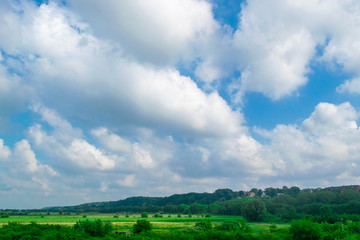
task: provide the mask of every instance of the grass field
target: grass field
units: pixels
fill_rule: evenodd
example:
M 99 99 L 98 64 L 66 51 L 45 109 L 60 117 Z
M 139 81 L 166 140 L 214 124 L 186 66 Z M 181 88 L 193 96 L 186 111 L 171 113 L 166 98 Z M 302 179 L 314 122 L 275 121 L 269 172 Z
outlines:
M 130 230 L 138 219 L 144 219 L 138 214 L 134 214 L 127 217 L 124 215 L 120 215 L 115 218 L 113 214 L 91 214 L 87 213 L 85 218 L 81 215 L 63 215 L 61 216 L 57 214 L 49 215 L 44 214 L 33 215 L 11 216 L 8 218 L 0 218 L 0 226 L 1 226 L 10 222 L 17 222 L 27 224 L 33 222 L 41 224 L 55 224 L 73 226 L 76 222 L 76 221 L 89 219 L 90 220 L 100 219 L 104 221 L 112 222 L 114 230 L 119 230 L 121 231 Z M 211 221 L 214 226 L 218 225 L 227 220 L 238 220 L 242 217 L 228 216 L 213 216 L 209 218 L 203 217 L 200 215 L 193 215 L 191 218 L 184 214 L 180 218 L 176 215 L 165 215 L 161 218 L 154 218 L 149 214 L 148 220 L 153 226 L 153 231 L 169 231 L 189 227 L 193 227 L 195 223 L 206 219 Z M 249 223 L 254 232 L 269 231 L 270 224 L 260 223 Z M 290 227 L 286 224 L 276 224 L 278 228 Z

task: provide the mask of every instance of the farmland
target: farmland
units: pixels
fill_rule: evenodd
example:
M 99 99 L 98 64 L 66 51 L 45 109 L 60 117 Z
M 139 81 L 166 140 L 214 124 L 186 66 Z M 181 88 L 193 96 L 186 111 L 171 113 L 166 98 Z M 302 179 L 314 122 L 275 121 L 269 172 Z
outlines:
M 134 214 L 127 217 L 123 214 L 115 215 L 117 214 L 103 214 L 91 213 L 84 215 L 65 215 L 61 216 L 57 214 L 52 214 L 48 215 L 45 213 L 41 214 L 37 213 L 38 214 L 20 215 L 15 215 L 8 218 L 0 218 L 0 226 L 1 226 L 10 222 L 15 222 L 25 224 L 33 222 L 40 224 L 52 224 L 69 226 L 73 226 L 78 221 L 82 221 L 87 219 L 91 221 L 98 219 L 102 220 L 104 222 L 111 222 L 114 230 L 125 231 L 130 230 L 137 220 L 142 219 L 140 214 Z M 242 219 L 242 217 L 226 216 L 214 216 L 207 218 L 200 215 L 194 215 L 190 217 L 187 215 L 182 215 L 179 218 L 177 214 L 173 214 L 169 215 L 164 215 L 163 217 L 157 218 L 150 216 L 146 218 L 153 226 L 153 231 L 170 231 L 188 227 L 193 227 L 197 221 L 210 220 L 213 225 L 216 226 L 227 220 L 237 220 Z M 266 223 L 249 223 L 250 227 L 254 229 L 255 232 L 262 231 L 268 231 L 270 224 Z M 288 227 L 290 224 L 276 224 L 280 227 Z

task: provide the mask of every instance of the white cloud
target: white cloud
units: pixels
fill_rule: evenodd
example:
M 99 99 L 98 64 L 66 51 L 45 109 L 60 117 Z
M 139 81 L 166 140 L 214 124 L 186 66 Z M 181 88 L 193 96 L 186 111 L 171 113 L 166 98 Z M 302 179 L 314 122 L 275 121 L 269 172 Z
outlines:
M 153 168 L 155 165 L 154 161 L 151 156 L 149 152 L 143 149 L 136 143 L 135 142 L 133 146 L 134 150 L 134 154 L 135 160 L 137 164 L 144 168 Z
M 95 32 L 99 36 L 108 38 L 119 44 L 125 53 L 131 56 L 141 62 L 145 61 L 151 64 L 163 64 L 161 65 L 175 64 L 178 60 L 191 57 L 194 53 L 194 45 L 213 32 L 217 25 L 212 16 L 211 6 L 208 2 L 201 0 L 176 0 L 170 1 L 158 0 L 140 1 L 142 0 L 126 1 L 116 1 L 110 0 L 105 2 L 76 0 L 78 1 L 70 1 L 70 7 L 74 8 L 86 21 L 90 22 Z
M 18 141 L 15 145 L 14 154 L 14 158 L 17 163 L 18 161 L 18 166 L 19 168 L 23 168 L 26 172 L 33 174 L 37 173 L 44 174 L 44 173 L 48 174 L 52 176 L 56 176 L 57 172 L 47 165 L 46 165 L 39 163 L 35 156 L 35 154 L 31 148 L 31 147 L 28 141 L 24 139 L 19 142 Z
M 336 89 L 338 92 L 343 93 L 347 92 L 353 94 L 360 94 L 360 78 L 358 77 L 355 78 L 347 80 Z
M 119 180 L 117 183 L 121 186 L 127 187 L 131 187 L 135 186 L 136 182 L 136 176 L 134 175 L 130 175 L 126 176 L 123 180 Z
M 308 80 L 306 76 L 309 70 L 307 67 L 308 62 L 314 55 L 317 42 L 311 31 L 302 22 L 298 21 L 298 17 L 304 17 L 306 12 L 301 4 L 279 1 L 249 1 L 242 9 L 239 28 L 234 35 L 234 47 L 238 55 L 238 68 L 243 72 L 240 80 L 243 91 L 255 91 L 260 92 L 272 99 L 276 100 L 284 96 L 294 93 L 299 87 L 304 85 Z
M 327 181 L 327 183 L 333 183 L 339 180 L 345 174 L 358 174 L 354 167 L 357 166 L 360 155 L 360 131 L 356 123 L 359 117 L 359 113 L 348 103 L 337 105 L 326 103 L 320 103 L 308 119 L 304 120 L 301 126 L 293 125 L 279 125 L 271 131 L 257 131 L 264 137 L 268 138 L 271 142 L 264 145 L 263 157 L 269 161 L 277 161 L 275 170 L 279 178 L 296 180 L 306 185 L 306 181 L 313 182 L 318 180 Z
M 0 161 L 4 161 L 8 160 L 11 155 L 11 152 L 8 146 L 4 145 L 4 143 L 3 139 L 0 139 Z
M 303 128 L 310 132 L 314 134 L 325 133 L 331 131 L 342 131 L 348 129 L 357 129 L 357 125 L 356 121 L 359 116 L 358 112 L 352 107 L 350 103 L 346 102 L 337 106 L 329 103 L 320 103 L 316 106 L 315 110 L 308 119 L 303 122 Z
M 65 150 L 66 157 L 76 164 L 84 168 L 93 168 L 97 169 L 102 170 L 112 169 L 115 165 L 115 161 L 108 157 L 94 146 L 81 139 L 74 139 L 71 143 L 67 150 Z
M 27 135 L 39 150 L 45 151 L 49 155 L 54 158 L 65 160 L 66 164 L 67 162 L 84 169 L 91 169 L 106 170 L 114 168 L 115 164 L 115 160 L 98 149 L 93 145 L 82 139 L 82 131 L 73 127 L 68 121 L 63 118 L 54 110 L 42 106 L 40 107 L 32 107 L 33 110 L 41 115 L 43 120 L 54 128 L 50 134 L 43 130 L 40 124 L 36 124 L 30 127 L 27 132 Z
M 103 127 L 91 130 L 91 134 L 100 140 L 101 144 L 105 147 L 112 151 L 119 152 L 130 152 L 132 147 L 130 142 L 123 138 L 122 137 L 110 132 L 107 128 Z
M 359 32 L 360 20 L 358 16 L 359 2 L 354 0 L 348 1 L 281 1 L 277 0 L 271 1 L 255 0 L 244 3 L 240 12 L 238 28 L 232 36 L 226 25 L 211 36 L 213 40 L 209 40 L 203 46 L 204 51 L 201 55 L 201 59 L 194 73 L 203 81 L 207 83 L 226 77 L 233 76 L 233 72 L 237 70 L 241 72 L 241 76 L 230 85 L 230 91 L 234 105 L 241 103 L 245 92 L 250 91 L 260 92 L 273 100 L 277 100 L 286 96 L 298 94 L 298 90 L 308 82 L 308 75 L 311 71 L 310 67 L 313 62 L 325 64 L 327 68 L 337 71 L 339 66 L 347 72 L 359 76 L 360 74 L 358 67 L 359 57 Z M 347 81 L 346 89 L 350 90 L 350 85 Z M 357 86 L 356 81 L 351 86 Z M 339 89 L 344 91 L 344 85 Z M 353 94 L 358 90 L 352 90 Z
M 241 113 L 233 111 L 216 91 L 206 94 L 197 86 L 193 80 L 180 74 L 177 70 L 171 67 L 157 68 L 142 64 L 134 60 L 129 60 L 116 45 L 90 35 L 87 25 L 79 21 L 73 13 L 52 3 L 48 5 L 42 5 L 39 9 L 24 8 L 23 16 L 17 21 L 22 27 L 22 41 L 18 43 L 17 48 L 22 50 L 24 65 L 23 73 L 28 87 L 33 90 L 33 95 L 28 96 L 33 100 L 44 102 L 71 120 L 87 124 L 91 127 L 96 127 L 99 122 L 112 127 L 117 127 L 123 123 L 127 124 L 144 125 L 151 128 L 164 128 L 178 134 L 192 134 L 192 133 L 217 136 L 230 135 L 242 130 L 240 125 L 243 121 Z M 198 4 L 207 6 L 208 2 L 190 1 L 188 7 Z M 34 106 L 34 111 L 41 111 L 41 107 Z M 50 125 L 63 123 L 53 122 L 49 119 Z M 192 37 L 199 33 L 190 33 Z M 166 40 L 173 44 L 173 40 Z

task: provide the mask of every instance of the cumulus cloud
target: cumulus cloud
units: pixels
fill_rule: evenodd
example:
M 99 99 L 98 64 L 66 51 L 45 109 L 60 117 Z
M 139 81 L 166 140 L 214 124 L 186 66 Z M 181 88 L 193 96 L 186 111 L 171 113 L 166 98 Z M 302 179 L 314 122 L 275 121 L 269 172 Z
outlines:
M 307 186 L 306 179 L 310 182 L 316 180 L 322 185 L 326 185 L 341 178 L 345 173 L 354 179 L 359 172 L 358 168 L 360 153 L 359 135 L 360 131 L 356 122 L 359 118 L 359 114 L 349 103 L 345 103 L 338 105 L 327 103 L 320 103 L 315 109 L 311 116 L 302 122 L 301 126 L 295 125 L 279 125 L 271 131 L 257 130 L 262 136 L 268 138 L 271 142 L 263 146 L 263 155 L 266 159 L 277 162 L 274 169 L 278 177 L 294 181 L 301 182 Z
M 202 81 L 209 82 L 229 76 L 229 72 L 240 71 L 241 76 L 233 81 L 229 88 L 230 94 L 235 105 L 243 102 L 243 97 L 246 92 L 251 91 L 259 92 L 273 100 L 277 100 L 286 96 L 298 94 L 299 88 L 307 84 L 312 62 L 324 64 L 330 69 L 336 72 L 339 68 L 357 77 L 352 81 L 348 81 L 339 88 L 340 92 L 348 91 L 355 93 L 358 85 L 356 80 L 359 74 L 358 64 L 359 27 L 360 23 L 358 16 L 359 3 L 355 1 L 277 1 L 279 0 L 269 1 L 256 0 L 243 3 L 239 18 L 238 27 L 233 35 L 227 30 L 228 26 L 224 26 L 220 35 L 216 35 L 216 47 L 209 47 L 207 51 L 203 53 L 195 72 Z M 209 45 L 204 44 L 204 50 Z M 350 91 L 350 86 L 355 87 Z
M 165 1 L 161 0 L 139 1 L 138 0 L 127 2 L 110 0 L 106 3 L 95 1 L 74 1 L 70 0 L 70 7 L 74 9 L 87 21 L 91 24 L 97 36 L 105 37 L 119 44 L 124 52 L 139 61 L 154 64 L 168 65 L 173 64 L 182 59 L 193 58 L 196 44 L 209 36 L 217 27 L 216 21 L 212 18 L 211 6 L 208 2 L 201 0 L 183 0 Z
M 302 127 L 313 134 L 325 133 L 331 131 L 337 131 L 335 130 L 341 131 L 349 129 L 357 129 L 357 125 L 356 121 L 359 117 L 359 113 L 353 108 L 349 102 L 346 102 L 337 106 L 333 104 L 327 103 L 320 103 L 316 106 L 315 110 L 308 119 L 304 120 Z
M 35 91 L 31 98 L 45 102 L 52 108 L 56 108 L 60 113 L 76 121 L 91 127 L 101 123 L 115 127 L 120 123 L 142 125 L 152 128 L 164 128 L 175 132 L 189 134 L 193 132 L 208 135 L 230 135 L 243 130 L 241 126 L 243 118 L 241 113 L 233 111 L 222 97 L 215 91 L 208 93 L 202 91 L 191 78 L 183 76 L 173 67 L 158 68 L 142 64 L 137 61 L 128 59 L 117 45 L 91 35 L 87 25 L 82 22 L 71 12 L 52 3 L 48 5 L 42 5 L 38 8 L 24 7 L 24 14 L 17 17 L 17 23 L 23 26 L 21 34 L 22 41 L 18 43 L 17 49 L 21 49 L 24 69 L 22 71 L 29 87 Z M 190 7 L 194 4 L 207 5 L 208 3 L 197 1 L 189 1 Z M 196 32 L 190 35 L 198 35 Z
M 18 141 L 15 145 L 14 154 L 14 160 L 19 163 L 19 168 L 21 165 L 24 169 L 26 171 L 33 174 L 36 173 L 46 173 L 52 175 L 50 176 L 55 176 L 58 174 L 52 168 L 47 165 L 41 164 L 38 161 L 35 156 L 35 154 L 31 148 L 30 144 L 27 140 L 23 140 L 19 142 Z
M 76 139 L 71 142 L 70 146 L 64 151 L 67 158 L 83 168 L 93 168 L 101 170 L 111 169 L 115 166 L 114 160 L 111 159 L 104 154 L 94 146 L 81 139 Z
M 360 94 L 360 78 L 358 77 L 354 78 L 349 80 L 347 80 L 336 89 L 339 93 L 345 93 L 347 92 L 353 94 Z
M 100 140 L 102 146 L 103 146 L 112 151 L 117 152 L 130 152 L 132 147 L 130 142 L 120 136 L 110 132 L 107 128 L 103 127 L 91 130 L 91 134 Z
M 8 160 L 11 154 L 11 152 L 8 146 L 4 145 L 4 143 L 3 139 L 0 139 L 0 161 L 4 161 Z
M 37 148 L 44 151 L 51 156 L 57 159 L 61 159 L 66 162 L 84 169 L 92 169 L 105 170 L 114 168 L 115 164 L 115 160 L 98 149 L 94 146 L 83 139 L 82 138 L 82 131 L 72 127 L 68 121 L 64 119 L 55 111 L 42 106 L 40 107 L 32 107 L 33 110 L 41 115 L 43 120 L 54 128 L 50 134 L 45 131 L 40 124 L 36 124 L 30 127 L 27 132 L 28 138 L 32 140 Z
M 279 125 L 270 130 L 256 129 L 265 142 L 257 141 L 247 129 L 243 115 L 238 105 L 248 91 L 260 92 L 274 101 L 295 93 L 307 83 L 312 61 L 329 66 L 331 71 L 340 68 L 354 77 L 338 87 L 337 92 L 359 93 L 358 47 L 359 23 L 357 1 L 250 1 L 242 6 L 237 30 L 215 22 L 210 2 L 201 0 L 167 1 L 158 0 L 142 1 L 69 1 L 63 6 L 56 0 L 38 7 L 30 1 L 8 1 L 0 6 L 0 126 L 14 112 L 24 114 L 26 104 L 33 118 L 24 124 L 25 134 L 10 148 L 0 139 L 1 180 L 12 184 L 0 186 L 0 189 L 40 189 L 51 197 L 79 202 L 118 198 L 138 194 L 158 195 L 189 191 L 212 191 L 218 187 L 247 188 L 246 182 L 261 186 L 275 180 L 306 185 L 306 179 L 315 179 L 323 184 L 327 182 L 343 182 L 345 178 L 357 179 L 360 153 L 358 119 L 360 113 L 349 103 L 340 104 L 320 103 L 309 117 L 296 125 Z M 52 190 L 56 188 L 64 192 L 65 196 L 56 195 Z M 14 177 L 5 173 L 16 166 L 19 171 L 12 170 Z M 228 89 L 230 96 L 224 97 L 224 90 Z M 187 70 L 193 78 L 183 75 Z M 234 109 L 228 105 L 231 97 Z

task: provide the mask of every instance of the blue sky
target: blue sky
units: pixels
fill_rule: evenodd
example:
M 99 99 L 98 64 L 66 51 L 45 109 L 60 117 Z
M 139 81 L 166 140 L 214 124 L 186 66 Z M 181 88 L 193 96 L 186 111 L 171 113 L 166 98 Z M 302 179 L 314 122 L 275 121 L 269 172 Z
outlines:
M 303 188 L 359 183 L 360 135 L 359 123 L 360 99 L 360 26 L 358 1 L 289 1 L 272 0 L 230 1 L 196 0 L 102 1 L 76 0 L 22 1 L 5 0 L 0 7 L 0 208 L 36 208 L 58 205 L 70 205 L 94 201 L 116 200 L 136 195 L 149 196 L 162 196 L 186 192 L 211 192 L 219 188 L 242 190 L 253 188 L 296 186 Z

